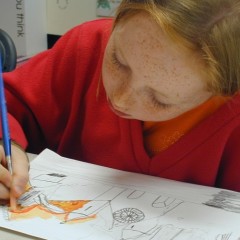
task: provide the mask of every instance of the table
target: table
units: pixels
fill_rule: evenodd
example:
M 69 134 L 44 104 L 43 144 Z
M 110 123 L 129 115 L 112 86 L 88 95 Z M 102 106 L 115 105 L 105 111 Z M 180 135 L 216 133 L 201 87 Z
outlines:
M 41 238 L 38 238 L 30 236 L 23 234 L 10 230 L 5 229 L 0 227 L 0 239 L 3 240 L 38 240 Z M 28 156 L 30 161 L 34 159 L 37 156 L 34 154 L 28 153 Z

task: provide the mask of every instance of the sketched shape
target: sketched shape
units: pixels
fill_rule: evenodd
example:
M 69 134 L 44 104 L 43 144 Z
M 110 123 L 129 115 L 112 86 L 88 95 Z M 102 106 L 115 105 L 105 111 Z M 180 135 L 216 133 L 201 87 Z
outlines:
M 148 223 L 148 219 L 147 221 L 143 221 L 139 224 L 133 224 L 124 229 L 122 233 L 121 240 L 211 240 L 207 236 L 208 233 L 203 230 L 196 228 L 186 228 L 182 227 L 172 224 L 158 224 L 151 228 L 147 229 Z M 222 239 L 220 240 L 224 240 L 226 239 Z M 221 239 L 216 239 L 219 240 Z
M 216 238 L 216 240 L 229 240 L 232 234 L 230 233 L 226 234 L 219 234 Z
M 118 210 L 113 213 L 113 219 L 120 223 L 135 223 L 143 220 L 145 217 L 144 213 L 138 209 L 134 208 L 125 208 Z
M 217 208 L 231 212 L 240 213 L 240 193 L 226 190 L 222 190 L 216 194 L 213 195 L 213 198 L 204 203 L 204 204 L 208 206 Z
M 142 197 L 146 192 L 144 191 L 134 190 L 126 197 L 129 199 L 138 199 Z

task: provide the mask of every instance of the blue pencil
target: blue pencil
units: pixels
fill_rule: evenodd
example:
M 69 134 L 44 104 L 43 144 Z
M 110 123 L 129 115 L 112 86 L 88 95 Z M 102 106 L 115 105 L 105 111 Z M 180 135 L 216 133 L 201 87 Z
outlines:
M 12 169 L 11 147 L 11 141 L 10 137 L 8 121 L 7 110 L 6 102 L 5 97 L 4 88 L 4 84 L 2 76 L 2 63 L 1 54 L 0 57 L 0 108 L 1 122 L 3 141 L 3 145 L 7 162 L 8 169 L 11 174 L 12 174 L 13 170 Z

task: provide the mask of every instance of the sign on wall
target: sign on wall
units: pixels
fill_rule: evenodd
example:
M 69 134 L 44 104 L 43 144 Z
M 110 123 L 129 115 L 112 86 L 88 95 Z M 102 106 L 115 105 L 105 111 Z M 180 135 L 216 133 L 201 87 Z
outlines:
M 97 16 L 102 16 L 109 17 L 114 16 L 116 8 L 118 7 L 121 1 L 122 0 L 98 0 L 97 3 Z
M 1 25 L 0 28 L 8 33 L 12 39 L 16 47 L 18 57 L 27 56 L 31 56 L 47 49 L 46 21 L 46 0 L 34 0 L 36 1 L 28 0 L 10 0 L 6 1 L 1 1 L 0 16 L 0 21 Z

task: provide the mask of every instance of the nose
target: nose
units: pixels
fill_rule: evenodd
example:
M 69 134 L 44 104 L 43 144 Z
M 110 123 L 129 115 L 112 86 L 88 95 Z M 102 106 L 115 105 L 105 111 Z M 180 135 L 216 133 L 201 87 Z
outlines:
M 114 93 L 112 98 L 112 102 L 114 105 L 116 107 L 121 110 L 127 110 L 134 105 L 135 101 L 135 96 L 134 92 L 135 92 L 132 87 L 128 85 L 117 89 Z

